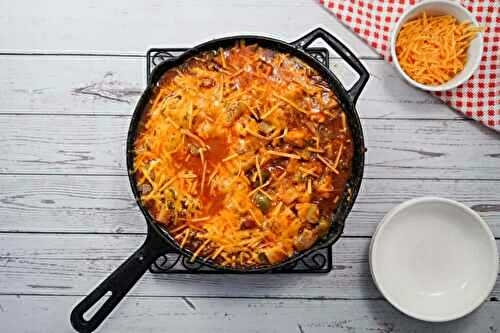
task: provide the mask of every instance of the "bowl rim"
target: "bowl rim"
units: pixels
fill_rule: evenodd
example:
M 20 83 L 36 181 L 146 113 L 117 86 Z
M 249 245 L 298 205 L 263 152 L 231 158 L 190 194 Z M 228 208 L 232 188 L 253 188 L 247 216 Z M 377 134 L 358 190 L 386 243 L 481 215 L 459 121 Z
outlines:
M 491 293 L 495 285 L 499 271 L 499 256 L 495 238 L 486 222 L 481 218 L 479 214 L 467 206 L 457 201 L 450 199 L 433 196 L 424 196 L 405 201 L 392 208 L 384 217 L 377 227 L 372 237 L 369 248 L 369 264 L 370 270 L 374 283 L 379 291 L 390 304 L 403 313 L 416 319 L 429 322 L 444 322 L 458 319 L 467 315 L 472 312 L 482 304 L 488 297 Z M 422 203 L 431 203 L 433 202 L 443 203 L 453 206 L 470 214 L 472 218 L 476 220 L 481 228 L 486 234 L 489 240 L 490 247 L 493 252 L 493 264 L 495 268 L 494 272 L 491 276 L 487 284 L 477 298 L 475 302 L 472 303 L 462 311 L 449 316 L 438 315 L 434 316 L 422 315 L 408 310 L 402 305 L 389 296 L 384 288 L 377 279 L 373 261 L 374 253 L 377 247 L 377 237 L 390 222 L 396 214 L 412 206 Z
M 467 16 L 467 20 L 476 27 L 480 27 L 474 15 L 457 2 L 449 0 L 425 0 L 412 6 L 405 10 L 398 20 L 391 32 L 390 43 L 390 53 L 393 63 L 404 79 L 412 85 L 423 90 L 432 91 L 444 91 L 454 89 L 469 80 L 479 67 L 483 54 L 484 43 L 483 38 L 483 32 L 479 32 L 475 39 L 478 39 L 479 43 L 479 53 L 476 59 L 472 59 L 473 63 L 469 71 L 463 78 L 452 84 L 448 84 L 450 81 L 444 83 L 436 86 L 422 84 L 412 79 L 401 67 L 398 60 L 396 52 L 396 40 L 402 25 L 410 14 L 424 6 L 429 5 L 442 5 L 445 7 L 455 7 Z M 469 58 L 467 61 L 471 61 Z

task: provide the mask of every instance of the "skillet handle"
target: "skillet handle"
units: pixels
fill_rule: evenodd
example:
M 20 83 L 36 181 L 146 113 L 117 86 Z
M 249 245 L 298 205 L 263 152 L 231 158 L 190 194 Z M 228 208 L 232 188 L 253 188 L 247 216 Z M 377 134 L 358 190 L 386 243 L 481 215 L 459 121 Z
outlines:
M 364 66 L 350 50 L 342 43 L 338 39 L 322 28 L 317 28 L 303 37 L 291 43 L 295 48 L 304 49 L 317 39 L 319 38 L 323 40 L 334 50 L 338 53 L 340 57 L 348 63 L 360 76 L 358 80 L 347 92 L 350 99 L 355 104 L 364 87 L 368 81 L 369 77 L 369 73 Z
M 160 237 L 156 234 L 154 230 L 149 230 L 148 235 L 143 245 L 102 282 L 72 310 L 70 317 L 71 324 L 75 330 L 81 333 L 86 333 L 93 332 L 107 317 L 129 291 L 142 276 L 153 262 L 164 252 L 165 245 Z M 87 320 L 83 317 L 85 313 L 110 292 L 109 298 L 102 304 L 91 318 Z

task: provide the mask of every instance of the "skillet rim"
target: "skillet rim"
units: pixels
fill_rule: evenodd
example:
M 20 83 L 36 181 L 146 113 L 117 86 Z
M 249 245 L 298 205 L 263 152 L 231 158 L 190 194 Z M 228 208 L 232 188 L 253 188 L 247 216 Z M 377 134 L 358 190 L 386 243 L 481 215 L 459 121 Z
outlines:
M 352 97 L 332 71 L 316 59 L 307 53 L 299 46 L 273 38 L 255 35 L 235 35 L 208 41 L 189 49 L 180 55 L 166 60 L 155 66 L 150 76 L 147 86 L 138 101 L 131 118 L 127 136 L 126 150 L 127 170 L 129 181 L 135 200 L 146 220 L 149 234 L 153 232 L 158 235 L 169 247 L 174 249 L 191 262 L 193 252 L 188 249 L 180 248 L 178 243 L 165 228 L 158 225 L 141 202 L 139 192 L 132 172 L 134 161 L 134 142 L 139 129 L 142 116 L 146 111 L 154 88 L 165 72 L 184 63 L 188 59 L 204 51 L 215 51 L 219 49 L 234 46 L 237 41 L 244 40 L 249 44 L 256 43 L 260 46 L 295 56 L 317 71 L 328 84 L 338 99 L 344 112 L 346 112 L 354 143 L 354 153 L 351 165 L 351 176 L 342 195 L 341 201 L 331 219 L 331 225 L 328 235 L 322 239 L 318 239 L 309 249 L 297 253 L 277 264 L 253 267 L 231 267 L 223 266 L 201 256 L 197 257 L 194 261 L 202 266 L 207 266 L 219 272 L 234 273 L 260 273 L 278 270 L 291 265 L 308 256 L 315 251 L 333 245 L 342 235 L 346 219 L 352 208 L 360 188 L 363 176 L 365 148 L 364 137 L 360 120 Z M 351 189 L 350 196 L 346 195 L 347 188 Z

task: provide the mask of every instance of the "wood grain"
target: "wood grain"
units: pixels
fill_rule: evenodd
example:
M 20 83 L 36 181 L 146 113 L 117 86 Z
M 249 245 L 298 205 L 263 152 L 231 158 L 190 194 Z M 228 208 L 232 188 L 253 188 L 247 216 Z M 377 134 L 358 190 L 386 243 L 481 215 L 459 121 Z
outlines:
M 127 176 L 91 176 L 1 175 L 0 182 L 3 190 L 0 194 L 0 215 L 2 219 L 0 226 L 0 232 L 23 232 L 118 233 L 141 233 L 145 231 L 144 220 L 132 196 Z M 414 197 L 431 195 L 451 198 L 464 203 L 479 213 L 489 225 L 495 236 L 500 237 L 500 199 L 498 192 L 500 181 L 454 180 L 371 179 L 364 179 L 361 191 L 347 221 L 345 235 L 354 236 L 371 236 L 377 225 L 388 211 L 400 202 Z
M 141 235 L 50 235 L 0 234 L 0 294 L 84 295 L 108 275 L 143 242 L 145 237 Z M 367 255 L 370 240 L 365 238 L 342 238 L 333 246 L 334 258 L 334 270 L 328 274 L 225 275 L 204 275 L 146 274 L 131 292 L 131 295 L 150 296 L 170 296 L 251 297 L 309 298 L 338 299 L 379 299 L 381 296 L 373 284 L 368 266 Z M 500 297 L 500 286 L 498 282 L 491 297 Z
M 500 302 L 488 302 L 466 318 L 448 323 L 434 324 L 415 320 L 403 315 L 382 300 L 286 300 L 191 298 L 127 297 L 103 324 L 99 331 L 104 332 L 240 332 L 284 332 L 289 333 L 334 332 L 372 332 L 389 333 L 393 332 L 418 333 L 424 332 L 459 333 L 495 332 L 500 325 L 500 319 L 497 315 L 500 309 Z M 80 298 L 72 296 L 63 297 L 47 296 L 25 296 L 5 295 L 0 297 L 0 320 L 4 329 L 8 332 L 71 332 L 69 321 L 69 312 Z
M 358 103 L 368 146 L 366 176 L 361 193 L 348 221 L 346 235 L 368 237 L 387 210 L 404 199 L 424 195 L 438 195 L 460 200 L 479 212 L 492 228 L 496 236 L 500 236 L 500 199 L 498 192 L 500 177 L 500 136 L 474 123 L 467 121 L 427 93 L 411 88 L 372 50 L 313 0 L 300 0 L 142 1 L 122 0 L 71 2 L 60 0 L 45 2 L 19 1 L 0 1 L 0 200 L 0 325 L 4 332 L 70 332 L 69 312 L 74 305 L 123 261 L 144 240 L 144 222 L 131 196 L 125 172 L 124 147 L 129 117 L 144 86 L 145 71 L 144 52 L 151 47 L 189 47 L 213 38 L 242 33 L 255 33 L 292 41 L 318 26 L 322 26 L 337 36 L 364 61 L 372 76 Z M 466 318 L 446 324 L 430 324 L 407 318 L 382 300 L 369 275 L 367 257 L 369 239 L 344 237 L 335 246 L 334 272 L 324 275 L 297 275 L 224 276 L 182 275 L 157 276 L 147 273 L 126 299 L 103 325 L 102 331 L 245 332 L 495 332 L 500 329 L 500 283 L 496 285 L 490 301 Z M 332 53 L 332 70 L 347 86 L 354 81 L 353 73 Z
M 227 0 L 215 1 L 195 0 L 187 1 L 173 0 L 169 1 L 153 0 L 138 2 L 131 0 L 116 0 L 103 2 L 96 0 L 75 3 L 59 0 L 43 4 L 26 0 L 11 2 L 0 2 L 0 21 L 4 29 L 0 29 L 0 52 L 53 52 L 74 53 L 141 54 L 151 46 L 162 46 L 189 47 L 214 38 L 238 34 L 258 34 L 277 38 L 287 41 L 295 40 L 317 27 L 322 26 L 335 34 L 359 55 L 368 56 L 377 56 L 372 50 L 314 1 L 306 0 L 252 0 Z
M 100 281 L 108 275 L 143 242 L 145 237 L 141 235 L 44 235 L 0 234 L 0 293 L 82 295 L 87 293 Z M 131 295 L 154 296 L 187 296 L 236 297 L 290 297 L 309 298 L 313 297 L 361 299 L 381 297 L 372 283 L 368 268 L 367 259 L 368 239 L 350 239 L 344 238 L 335 247 L 335 261 L 336 269 L 328 275 L 293 274 L 253 275 L 156 275 L 147 273 L 131 291 Z
M 0 70 L 3 74 L 0 78 L 0 101 L 0 114 L 62 114 L 119 115 L 130 115 L 145 85 L 145 57 L 61 56 L 34 56 L 30 55 L 14 56 L 0 56 Z M 449 119 L 457 119 L 462 117 L 457 113 L 452 111 L 440 101 L 427 93 L 413 88 L 406 84 L 395 71 L 392 65 L 380 60 L 363 60 L 372 75 L 358 102 L 358 112 L 362 118 Z M 331 59 L 331 68 L 347 88 L 354 83 L 355 75 L 342 60 Z
M 500 175 L 497 171 L 500 166 L 500 134 L 469 121 L 442 120 L 366 119 L 362 120 L 367 148 L 365 176 L 372 178 L 409 178 L 500 179 Z M 0 173 L 86 174 L 125 174 L 125 142 L 130 118 L 117 116 L 112 117 L 86 116 L 2 115 L 0 119 Z

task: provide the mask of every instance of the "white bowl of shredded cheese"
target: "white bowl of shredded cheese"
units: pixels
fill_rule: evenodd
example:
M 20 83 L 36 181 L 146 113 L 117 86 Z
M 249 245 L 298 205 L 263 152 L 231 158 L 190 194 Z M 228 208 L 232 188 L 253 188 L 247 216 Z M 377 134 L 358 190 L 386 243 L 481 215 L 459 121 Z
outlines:
M 483 49 L 483 34 L 477 31 L 474 38 L 470 40 L 469 46 L 464 53 L 466 53 L 466 59 L 463 69 L 459 70 L 460 66 L 455 67 L 455 62 L 450 60 L 454 58 L 458 59 L 457 55 L 461 55 L 455 47 L 455 40 L 453 39 L 451 43 L 440 49 L 444 51 L 445 56 L 440 57 L 440 59 L 426 59 L 427 55 L 423 57 L 419 65 L 423 64 L 420 70 L 415 69 L 413 77 L 420 76 L 417 80 L 413 78 L 403 69 L 408 62 L 404 63 L 399 62 L 396 46 L 399 34 L 404 25 L 409 22 L 425 15 L 429 18 L 437 16 L 451 16 L 455 18 L 458 24 L 466 22 L 470 22 L 470 27 L 474 29 L 480 27 L 475 18 L 470 12 L 455 1 L 439 0 L 427 0 L 414 5 L 404 12 L 396 24 L 392 32 L 391 39 L 391 53 L 392 59 L 397 70 L 410 84 L 421 89 L 431 91 L 443 91 L 452 89 L 464 83 L 471 77 L 478 67 L 482 57 Z M 439 65 L 446 66 L 448 70 L 459 71 L 446 81 L 441 83 L 433 83 L 426 84 L 421 82 L 437 75 L 444 81 L 441 70 L 434 71 L 435 67 L 427 65 L 434 60 L 443 61 Z M 419 50 L 415 44 L 408 44 L 409 48 L 413 47 L 414 54 L 418 54 Z M 456 26 L 450 25 L 450 29 L 445 32 L 452 31 Z M 436 45 L 442 45 L 442 43 L 436 43 Z M 453 69 L 449 68 L 453 65 Z

